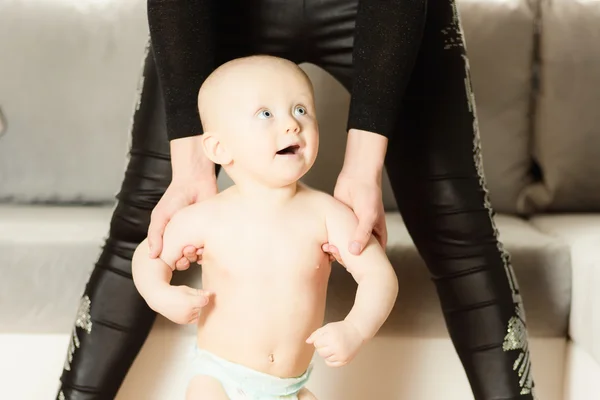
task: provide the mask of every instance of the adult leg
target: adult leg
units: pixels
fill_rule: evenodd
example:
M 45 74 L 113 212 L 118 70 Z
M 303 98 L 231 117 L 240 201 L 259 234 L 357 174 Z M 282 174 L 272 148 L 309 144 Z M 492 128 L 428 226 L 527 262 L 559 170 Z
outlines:
M 484 179 L 475 106 L 470 84 L 469 67 L 456 7 L 453 0 L 428 2 L 428 14 L 422 45 L 406 96 L 402 121 L 388 146 L 386 167 L 395 196 L 407 227 L 432 276 L 436 286 L 450 336 L 457 351 L 477 400 L 533 399 L 533 386 L 523 306 L 508 254 L 500 243 Z M 347 87 L 351 88 L 353 15 L 356 11 L 356 0 L 342 1 L 318 2 L 323 9 L 329 6 L 327 14 L 319 13 L 322 38 L 316 32 L 313 62 L 328 71 Z
M 509 256 L 499 239 L 484 178 L 475 104 L 470 81 L 470 73 L 459 18 L 454 0 L 429 3 L 427 21 L 421 48 L 404 104 L 402 124 L 389 144 L 386 165 L 391 184 L 407 227 L 430 271 L 438 293 L 450 335 L 466 372 L 476 399 L 487 400 L 533 399 L 533 385 L 524 310 Z
M 146 236 L 151 211 L 170 183 L 171 173 L 169 147 L 165 130 L 164 109 L 152 54 L 150 51 L 146 57 L 140 97 L 133 118 L 130 158 L 111 222 L 109 236 L 87 284 L 78 310 L 57 399 L 81 400 L 114 398 L 128 370 L 145 340 L 156 316 L 138 293 L 133 283 L 131 271 L 131 258 L 136 247 Z

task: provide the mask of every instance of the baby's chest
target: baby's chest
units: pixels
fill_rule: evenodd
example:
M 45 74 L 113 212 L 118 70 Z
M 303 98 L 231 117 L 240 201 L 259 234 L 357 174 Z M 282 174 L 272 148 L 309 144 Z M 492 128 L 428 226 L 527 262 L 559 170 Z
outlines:
M 264 271 L 269 274 L 286 271 L 293 273 L 311 272 L 318 269 L 326 263 L 328 258 L 321 248 L 326 239 L 326 235 L 319 227 L 308 224 L 297 226 L 282 221 L 277 223 L 263 224 L 240 224 L 230 230 L 229 234 L 222 235 L 212 243 L 207 243 L 205 251 L 207 257 L 213 258 L 220 267 L 242 270 Z

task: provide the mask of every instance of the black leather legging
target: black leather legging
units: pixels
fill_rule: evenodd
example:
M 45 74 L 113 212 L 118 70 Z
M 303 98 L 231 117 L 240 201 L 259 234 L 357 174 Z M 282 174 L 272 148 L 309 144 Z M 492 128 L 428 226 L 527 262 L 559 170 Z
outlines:
M 405 98 L 401 122 L 389 145 L 385 164 L 398 205 L 411 235 L 430 272 L 437 289 L 450 335 L 465 369 L 477 400 L 533 399 L 530 365 L 523 309 L 509 257 L 498 240 L 482 172 L 478 131 L 467 61 L 454 1 L 430 1 L 422 44 Z M 141 97 L 133 122 L 131 157 L 111 222 L 110 235 L 87 285 L 73 335 L 58 397 L 68 399 L 112 399 L 148 334 L 155 316 L 137 292 L 132 282 L 130 262 L 134 249 L 146 236 L 151 211 L 169 185 L 171 173 L 163 103 L 151 51 L 146 59 Z M 298 15 L 303 9 L 265 3 L 276 0 L 260 0 L 252 15 L 258 18 L 239 17 L 239 12 L 224 16 L 220 25 L 219 61 L 257 53 L 266 53 L 288 58 L 296 62 L 311 62 L 327 70 L 347 88 L 351 89 L 353 31 L 357 0 L 326 0 Z M 327 32 L 320 40 L 302 41 L 303 25 Z

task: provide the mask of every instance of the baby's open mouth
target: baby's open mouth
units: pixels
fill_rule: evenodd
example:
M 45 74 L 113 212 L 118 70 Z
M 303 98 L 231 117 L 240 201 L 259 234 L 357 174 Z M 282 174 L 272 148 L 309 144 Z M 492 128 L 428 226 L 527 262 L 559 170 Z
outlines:
M 300 146 L 298 145 L 292 145 L 278 151 L 277 152 L 278 155 L 292 155 L 297 154 L 297 153 L 300 148 Z

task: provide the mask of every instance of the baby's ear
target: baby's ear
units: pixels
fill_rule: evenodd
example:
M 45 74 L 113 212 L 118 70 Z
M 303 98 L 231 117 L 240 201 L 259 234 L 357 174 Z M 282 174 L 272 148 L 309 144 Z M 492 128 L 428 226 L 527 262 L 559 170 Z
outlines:
M 230 154 L 227 150 L 224 144 L 220 139 L 218 135 L 210 132 L 206 132 L 202 134 L 202 142 L 204 151 L 206 155 L 213 163 L 223 165 L 227 165 L 232 162 L 232 158 Z

